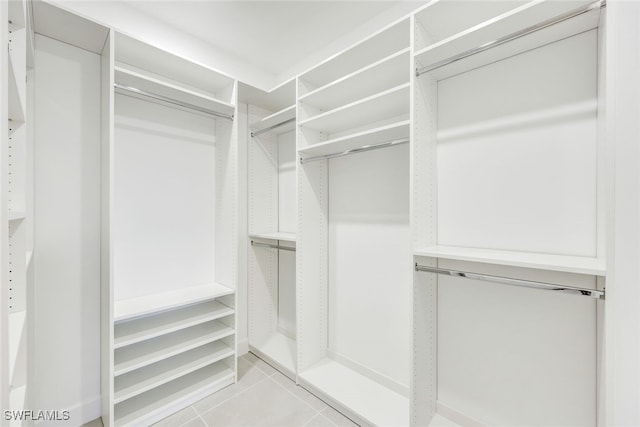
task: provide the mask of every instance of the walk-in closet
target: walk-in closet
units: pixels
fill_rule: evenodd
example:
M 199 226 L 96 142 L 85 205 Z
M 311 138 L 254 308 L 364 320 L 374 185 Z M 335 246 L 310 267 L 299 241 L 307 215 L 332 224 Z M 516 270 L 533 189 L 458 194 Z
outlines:
M 0 387 L 1 426 L 90 427 L 383 426 L 387 427 L 546 426 L 614 427 L 640 425 L 640 126 L 640 3 L 626 0 L 458 0 L 326 2 L 1 0 L 0 111 Z

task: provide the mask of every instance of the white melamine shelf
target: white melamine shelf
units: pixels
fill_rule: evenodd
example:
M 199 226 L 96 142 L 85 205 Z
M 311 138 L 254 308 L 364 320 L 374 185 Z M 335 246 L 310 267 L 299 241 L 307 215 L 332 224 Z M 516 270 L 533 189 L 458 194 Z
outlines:
M 580 0 L 575 2 L 530 2 L 487 21 L 424 48 L 415 53 L 416 68 L 427 67 L 502 37 L 508 36 L 520 30 L 554 17 L 592 3 L 591 1 Z M 562 39 L 597 27 L 599 20 L 599 8 L 588 13 L 572 18 L 487 50 L 457 61 L 438 70 L 433 71 L 433 75 L 436 79 L 440 79 L 491 63 Z
M 298 150 L 298 154 L 307 157 L 331 154 L 362 147 L 366 145 L 373 145 L 409 137 L 410 133 L 410 120 L 403 120 L 403 121 L 387 125 L 341 137 L 332 139 Z
M 248 237 L 255 238 L 277 240 L 291 242 L 296 242 L 296 233 L 286 232 L 270 232 L 272 233 L 266 232 L 268 233 L 250 233 Z
M 158 312 L 213 299 L 223 296 L 233 294 L 234 290 L 225 286 L 213 283 L 206 285 L 199 286 L 181 289 L 175 291 L 124 300 L 116 301 L 114 309 L 114 321 L 118 322 Z
M 604 259 L 574 256 L 507 251 L 487 249 L 470 248 L 443 246 L 432 246 L 414 251 L 414 255 L 421 256 L 492 264 L 499 265 L 538 269 L 589 275 L 603 276 L 607 273 Z
M 13 382 L 14 375 L 16 370 L 17 364 L 26 324 L 26 311 L 20 311 L 9 314 L 9 368 L 10 382 Z
M 191 403 L 228 385 L 232 384 L 235 380 L 235 375 L 232 369 L 222 363 L 217 363 L 205 367 L 161 386 L 155 388 L 132 399 L 127 400 L 115 406 L 115 425 L 119 427 L 130 426 L 149 425 L 144 420 L 158 420 L 158 415 L 163 416 L 170 415 L 166 412 L 171 408 L 180 407 Z
M 25 122 L 24 102 L 21 98 L 21 91 L 19 90 L 17 78 L 14 72 L 14 67 L 11 59 L 11 55 L 8 55 L 9 60 L 8 69 L 8 98 L 7 96 L 8 104 L 8 118 L 14 122 Z
M 9 211 L 8 214 L 8 220 L 11 221 L 17 221 L 25 219 L 25 212 L 17 211 Z
M 289 122 L 273 129 L 268 132 L 275 134 L 281 134 L 295 129 L 296 105 L 292 105 L 266 117 L 259 121 L 250 125 L 251 132 L 259 132 L 263 130 L 280 124 L 289 120 Z
M 406 83 L 373 95 L 315 116 L 300 122 L 298 125 L 330 134 L 339 131 L 355 128 L 370 123 L 374 123 L 386 119 L 403 115 L 409 113 L 409 98 L 410 84 Z
M 330 359 L 323 359 L 319 363 L 299 374 L 299 380 L 302 385 L 330 399 L 341 403 L 351 411 L 371 424 L 379 426 L 408 426 L 410 422 L 409 399 L 350 369 Z
M 381 60 L 367 66 L 304 95 L 299 100 L 322 110 L 327 110 L 364 97 L 368 94 L 379 92 L 389 88 L 398 86 L 409 81 L 410 77 L 409 73 L 410 49 L 406 48 Z
M 208 302 L 192 305 L 186 307 L 168 311 L 155 315 L 132 320 L 116 324 L 114 334 L 114 347 L 115 349 L 181 330 L 186 328 L 234 314 L 234 310 L 227 306 L 216 301 L 208 301 Z
M 212 321 L 183 330 L 115 350 L 115 359 L 114 376 L 120 376 L 132 371 L 169 358 L 200 346 L 216 341 L 234 334 L 234 329 L 218 321 Z
M 297 349 L 296 342 L 282 334 L 276 333 L 270 337 L 265 341 L 261 343 L 251 345 L 251 350 L 262 358 L 266 358 L 270 362 L 289 372 L 291 375 L 295 375 L 296 369 L 296 360 Z
M 115 65 L 115 79 L 116 83 L 145 91 L 155 95 L 159 95 L 165 97 L 221 114 L 229 115 L 233 115 L 235 110 L 234 105 L 218 99 L 209 94 L 198 91 L 178 84 L 172 81 L 163 80 L 155 76 L 149 75 L 140 70 L 130 69 L 122 65 Z M 132 95 L 130 92 L 124 91 L 120 93 L 128 95 Z
M 165 360 L 118 377 L 115 380 L 115 386 L 114 403 L 117 404 L 157 387 L 235 354 L 234 350 L 222 342 L 214 342 L 178 355 Z

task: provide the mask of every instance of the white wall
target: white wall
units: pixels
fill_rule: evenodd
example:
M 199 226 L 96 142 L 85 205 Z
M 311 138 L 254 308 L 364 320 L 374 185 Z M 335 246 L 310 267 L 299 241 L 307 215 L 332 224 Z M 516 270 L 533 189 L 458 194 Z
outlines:
M 70 425 L 79 425 L 100 416 L 100 333 L 100 102 L 100 56 L 39 35 L 36 37 L 34 183 L 35 276 L 34 375 L 34 409 L 72 410 Z

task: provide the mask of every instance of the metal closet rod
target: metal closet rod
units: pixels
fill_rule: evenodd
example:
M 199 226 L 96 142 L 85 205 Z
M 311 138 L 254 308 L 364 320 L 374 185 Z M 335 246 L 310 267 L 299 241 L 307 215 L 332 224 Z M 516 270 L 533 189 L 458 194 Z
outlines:
M 251 137 L 255 137 L 287 124 L 295 121 L 297 119 L 294 117 L 266 128 L 255 132 L 251 132 Z
M 277 245 L 264 243 L 258 242 L 256 242 L 252 240 L 251 243 L 252 246 L 256 246 L 270 248 L 295 252 L 296 250 L 295 248 Z
M 605 292 L 596 290 L 567 286 L 562 286 L 548 283 L 490 275 L 473 273 L 455 270 L 425 266 L 415 263 L 415 270 L 421 272 L 427 272 L 484 281 L 508 285 L 546 290 L 582 296 L 588 296 L 599 299 L 605 299 Z
M 478 47 L 466 51 L 435 63 L 431 65 L 416 69 L 416 76 L 432 71 L 474 55 L 520 38 L 538 31 L 594 10 L 606 7 L 606 0 L 602 0 L 590 4 L 582 8 L 577 9 L 556 17 L 518 31 L 492 41 L 486 43 Z
M 115 83 L 114 84 L 115 89 L 126 91 L 157 100 L 193 110 L 202 113 L 234 121 L 234 116 L 216 112 L 199 106 L 183 102 L 167 97 L 142 90 L 137 88 Z
M 361 147 L 352 149 L 337 153 L 316 156 L 304 158 L 299 159 L 301 164 L 302 164 L 314 161 L 334 158 L 344 156 L 387 147 L 408 143 L 411 140 L 408 138 L 403 138 L 401 139 L 393 140 L 381 143 L 380 144 L 368 145 Z

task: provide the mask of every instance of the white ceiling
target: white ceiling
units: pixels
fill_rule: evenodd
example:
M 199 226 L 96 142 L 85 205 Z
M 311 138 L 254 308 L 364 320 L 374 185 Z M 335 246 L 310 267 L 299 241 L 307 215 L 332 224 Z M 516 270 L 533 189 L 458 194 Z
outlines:
M 149 16 L 225 51 L 275 76 L 281 77 L 318 54 L 327 52 L 327 47 L 334 45 L 359 28 L 373 21 L 386 24 L 420 6 L 424 1 L 411 0 L 375 1 L 258 1 L 180 0 L 125 0 L 126 4 Z

